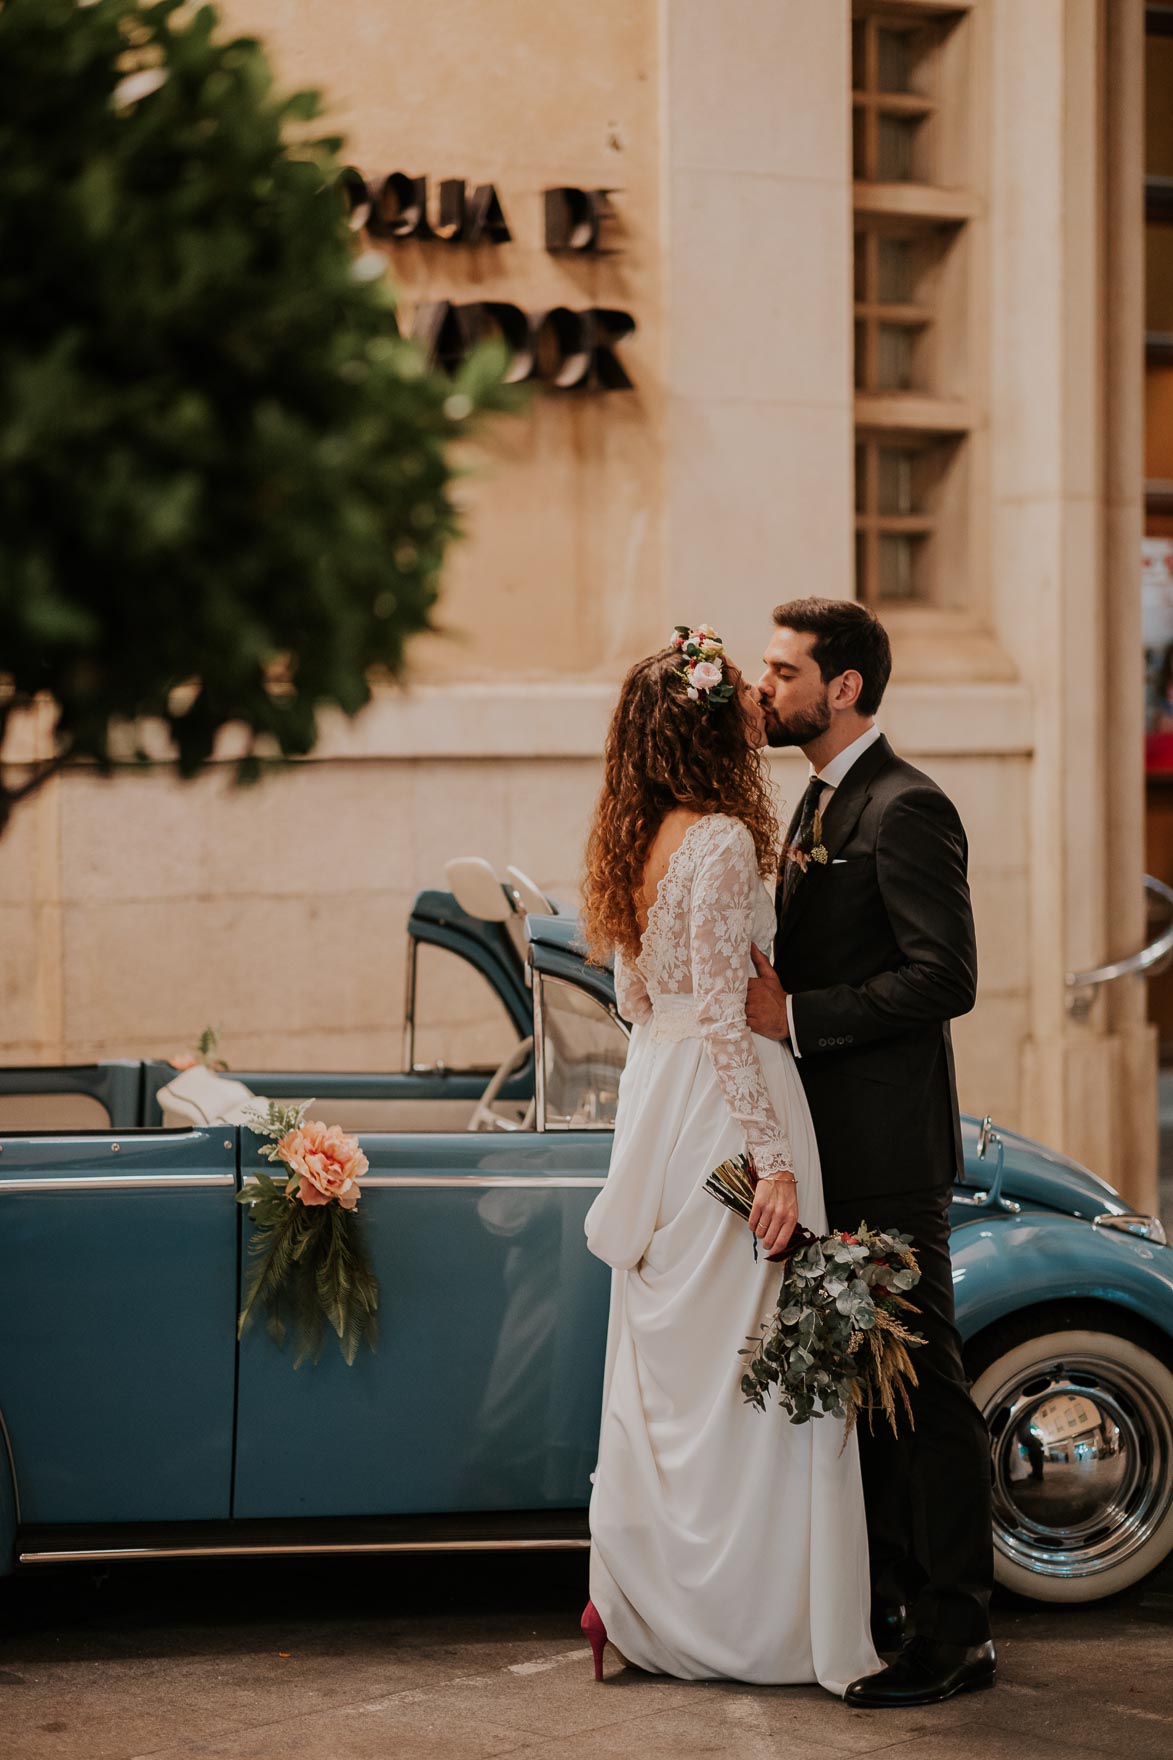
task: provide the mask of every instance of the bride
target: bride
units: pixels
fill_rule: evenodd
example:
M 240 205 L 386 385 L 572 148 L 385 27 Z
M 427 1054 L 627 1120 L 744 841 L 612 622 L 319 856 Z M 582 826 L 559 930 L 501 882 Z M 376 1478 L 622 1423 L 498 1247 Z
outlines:
M 769 954 L 776 913 L 763 879 L 776 869 L 779 834 L 760 754 L 765 741 L 764 711 L 711 629 L 703 625 L 632 668 L 623 685 L 606 744 L 605 778 L 588 845 L 583 927 L 595 958 L 614 957 L 618 1008 L 634 1027 L 620 1094 L 610 1176 L 585 1220 L 589 1250 L 614 1268 L 599 1453 L 591 1505 L 590 1601 L 583 1618 L 600 1677 L 604 1642 L 642 1669 L 683 1678 L 729 1677 L 754 1683 L 820 1683 L 834 1694 L 880 1666 L 870 1639 L 867 1539 L 856 1444 L 831 1418 L 791 1427 L 775 1412 L 757 1413 L 742 1400 L 738 1352 L 774 1309 L 781 1271 L 765 1255 L 784 1246 L 798 1220 L 821 1235 L 827 1232 L 817 1149 L 804 1095 L 788 1046 L 750 1034 L 744 1014 L 753 943 Z M 704 1179 L 723 1159 L 746 1150 L 760 1178 L 749 1229 L 703 1190 Z

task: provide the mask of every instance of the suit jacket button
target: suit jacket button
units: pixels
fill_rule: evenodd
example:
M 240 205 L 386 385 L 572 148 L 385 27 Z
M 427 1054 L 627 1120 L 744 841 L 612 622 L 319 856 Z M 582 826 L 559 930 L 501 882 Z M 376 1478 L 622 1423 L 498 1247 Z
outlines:
M 827 1043 L 826 1038 L 820 1038 L 818 1042 L 820 1048 L 825 1048 Z
M 853 1043 L 853 1036 L 848 1035 L 846 1041 L 849 1044 Z

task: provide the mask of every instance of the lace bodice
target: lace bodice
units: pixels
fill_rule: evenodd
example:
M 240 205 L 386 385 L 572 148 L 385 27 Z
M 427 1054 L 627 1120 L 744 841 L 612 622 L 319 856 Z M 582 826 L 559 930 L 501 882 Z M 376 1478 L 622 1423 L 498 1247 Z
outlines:
M 746 984 L 752 974 L 751 941 L 768 954 L 775 927 L 773 904 L 759 877 L 754 840 L 741 820 L 713 813 L 692 824 L 670 860 L 649 914 L 638 961 L 633 965 L 616 953 L 615 978 L 618 1007 L 628 1021 L 647 1023 L 658 1038 L 703 1037 L 726 1102 L 745 1132 L 746 1146 L 761 1176 L 792 1167 L 786 1124 L 773 1109 L 758 1053 L 745 1018 Z

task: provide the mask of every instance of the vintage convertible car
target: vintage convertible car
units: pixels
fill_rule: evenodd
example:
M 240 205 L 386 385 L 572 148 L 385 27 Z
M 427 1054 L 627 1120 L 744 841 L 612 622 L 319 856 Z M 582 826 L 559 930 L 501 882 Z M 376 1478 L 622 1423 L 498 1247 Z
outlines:
M 0 1071 L 0 1573 L 55 1561 L 213 1554 L 582 1546 L 598 1424 L 609 1275 L 584 1249 L 582 1219 L 605 1174 L 628 1029 L 616 1013 L 609 973 L 584 962 L 573 921 L 517 874 L 501 883 L 483 862 L 450 864 L 450 890 L 421 892 L 410 916 L 404 1070 L 394 1073 L 233 1071 L 259 1094 L 315 1099 L 314 1113 L 359 1131 L 370 1165 L 360 1210 L 382 1287 L 380 1347 L 348 1369 L 336 1353 L 298 1371 L 260 1326 L 235 1339 L 248 1221 L 234 1194 L 257 1165 L 258 1140 L 242 1127 L 164 1128 L 157 1094 L 175 1071 L 159 1061 Z M 955 1192 L 953 1249 L 958 1312 L 977 1401 L 989 1425 L 999 1580 L 1039 1600 L 1089 1601 L 1133 1583 L 1173 1549 L 1173 1257 L 1158 1221 L 1136 1215 L 1097 1174 L 986 1121 L 966 1121 L 967 1177 Z

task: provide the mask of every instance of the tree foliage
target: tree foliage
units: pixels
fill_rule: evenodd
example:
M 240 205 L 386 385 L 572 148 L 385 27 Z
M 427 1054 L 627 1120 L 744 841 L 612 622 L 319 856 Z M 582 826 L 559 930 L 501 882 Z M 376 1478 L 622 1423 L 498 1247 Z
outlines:
M 454 533 L 452 446 L 481 409 L 501 402 L 499 358 L 482 351 L 455 382 L 431 370 L 398 331 L 380 260 L 357 253 L 334 186 L 340 141 L 313 138 L 317 95 L 276 96 L 264 50 L 252 39 L 225 40 L 214 8 L 161 0 L 0 0 L 0 738 L 11 713 L 47 691 L 57 706 L 54 762 L 0 790 L 0 815 L 70 756 L 110 762 L 112 724 L 152 715 L 168 723 L 180 771 L 194 773 L 228 722 L 249 730 L 248 776 L 262 754 L 300 755 L 312 749 L 323 705 L 355 713 L 368 698 L 371 671 L 400 672 L 406 638 L 428 624 L 444 549 Z

